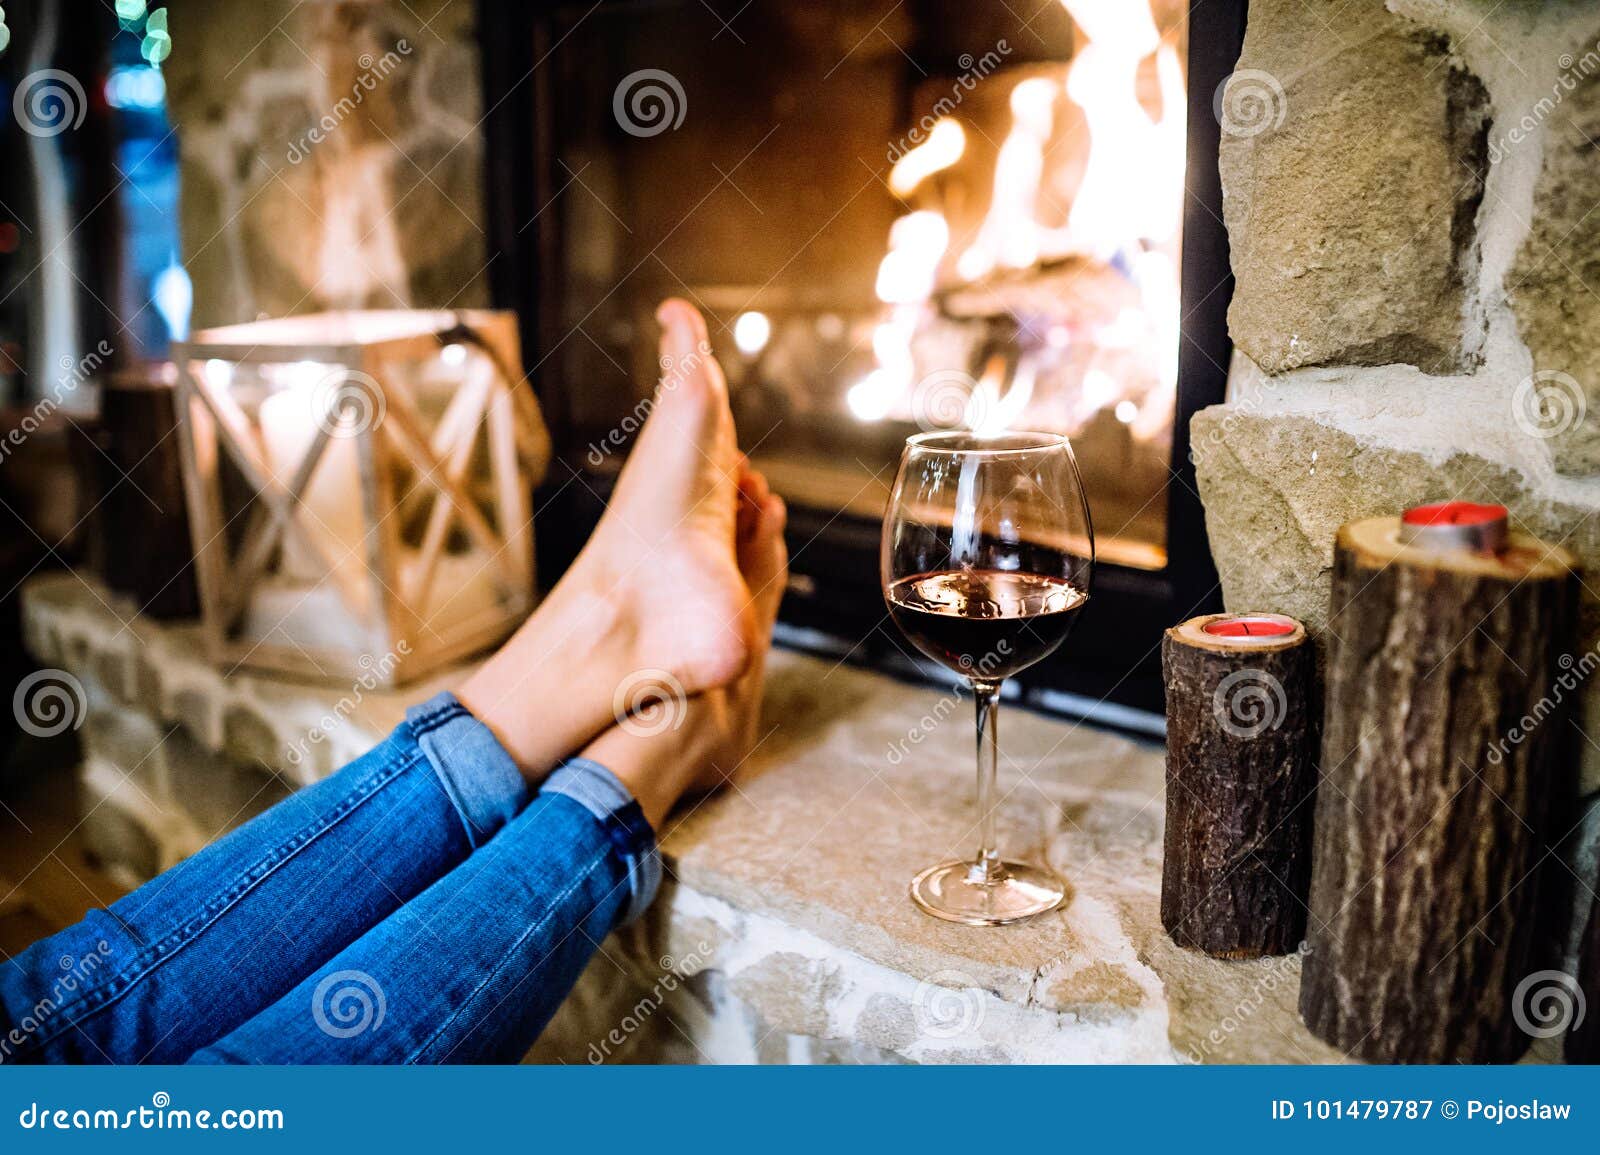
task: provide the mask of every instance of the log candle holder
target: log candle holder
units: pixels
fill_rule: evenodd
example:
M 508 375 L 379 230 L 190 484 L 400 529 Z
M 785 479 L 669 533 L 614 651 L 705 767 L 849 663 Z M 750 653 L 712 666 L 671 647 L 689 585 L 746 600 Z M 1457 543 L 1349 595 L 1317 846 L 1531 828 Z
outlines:
M 1297 949 L 1305 932 L 1314 764 L 1313 652 L 1301 623 L 1278 614 L 1201 615 L 1167 631 L 1162 645 L 1167 712 L 1167 812 L 1161 910 L 1164 928 L 1176 943 L 1218 957 L 1238 959 L 1286 954 Z
M 1532 1040 L 1517 1024 L 1513 995 L 1523 978 L 1558 961 L 1555 945 L 1569 906 L 1550 852 L 1575 813 L 1576 777 L 1567 741 L 1565 681 L 1576 629 L 1577 562 L 1569 551 L 1508 528 L 1505 508 L 1452 502 L 1342 526 L 1335 541 L 1321 781 L 1317 793 L 1309 942 L 1299 1005 L 1306 1024 L 1318 1037 L 1356 1057 L 1383 1062 L 1514 1062 Z

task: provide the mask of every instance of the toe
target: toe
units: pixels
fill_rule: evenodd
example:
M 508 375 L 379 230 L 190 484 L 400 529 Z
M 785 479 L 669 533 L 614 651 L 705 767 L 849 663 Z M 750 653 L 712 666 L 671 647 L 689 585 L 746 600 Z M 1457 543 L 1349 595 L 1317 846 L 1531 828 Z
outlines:
M 681 298 L 668 298 L 661 303 L 656 312 L 656 320 L 677 339 L 686 340 L 689 350 L 709 341 L 708 329 L 703 317 L 693 305 Z
M 761 538 L 767 542 L 765 563 L 770 581 L 768 595 L 771 599 L 770 617 L 775 618 L 778 604 L 786 587 L 788 572 L 788 553 L 784 533 L 787 523 L 787 510 L 785 502 L 779 495 L 769 495 L 763 510 L 762 526 L 759 532 Z
M 703 504 L 707 518 L 733 536 L 736 501 L 734 479 L 741 464 L 722 371 L 702 339 L 706 329 L 701 315 L 685 302 L 672 300 L 660 307 L 662 375 L 647 418 L 619 479 L 613 507 L 636 507 L 640 526 L 653 519 L 659 529 L 691 519 Z
M 759 470 L 748 469 L 750 484 L 750 494 L 752 502 L 758 507 L 765 506 L 771 494 L 770 486 L 764 475 Z
M 673 431 L 667 439 L 674 442 L 691 441 L 699 446 L 701 459 L 710 461 L 722 475 L 735 475 L 736 441 L 725 376 L 710 348 L 704 318 L 685 301 L 674 299 L 663 303 L 656 314 L 662 326 L 660 341 L 661 380 L 655 396 L 655 409 L 640 438 L 641 444 L 652 437 L 652 426 L 669 428 Z
M 760 528 L 764 509 L 770 497 L 770 490 L 764 476 L 757 471 L 750 469 L 746 463 L 739 477 L 739 501 L 736 540 L 736 548 L 742 553 L 755 539 Z M 741 557 L 741 569 L 745 567 Z
M 662 303 L 655 314 L 662 328 L 659 348 L 662 360 L 664 379 L 674 385 L 673 392 L 680 392 L 690 396 L 726 397 L 726 384 L 720 366 L 712 354 L 706 322 L 697 309 L 681 299 L 673 298 Z
M 787 551 L 783 533 L 786 523 L 786 507 L 781 497 L 769 494 L 762 506 L 758 524 L 754 536 L 740 547 L 739 562 L 741 571 L 749 587 L 758 622 L 758 635 L 763 636 L 769 633 L 787 584 Z
M 739 498 L 736 531 L 736 548 L 742 551 L 759 529 L 762 507 L 762 503 L 755 486 L 755 474 L 745 466 L 740 475 L 738 481 Z

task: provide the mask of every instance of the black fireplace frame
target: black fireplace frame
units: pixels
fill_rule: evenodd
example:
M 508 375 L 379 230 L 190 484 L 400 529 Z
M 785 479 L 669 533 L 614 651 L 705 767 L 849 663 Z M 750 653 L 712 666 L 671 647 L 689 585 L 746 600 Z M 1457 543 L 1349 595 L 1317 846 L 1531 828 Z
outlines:
M 1188 136 L 1181 269 L 1181 330 L 1176 412 L 1168 493 L 1168 565 L 1162 572 L 1143 571 L 1102 562 L 1096 569 L 1094 596 L 1067 648 L 1017 679 L 1027 703 L 1137 730 L 1159 730 L 1162 705 L 1159 648 L 1162 630 L 1181 619 L 1222 608 L 1190 452 L 1189 420 L 1196 411 L 1224 399 L 1232 347 L 1225 320 L 1233 288 L 1218 169 L 1220 129 L 1213 98 L 1233 69 L 1243 42 L 1247 0 L 1190 0 L 1188 32 Z M 541 62 L 560 45 L 553 18 L 563 5 L 546 0 L 478 0 L 483 83 L 490 287 L 494 305 L 519 311 L 525 359 L 533 365 L 562 339 L 550 289 L 561 263 L 557 172 L 550 143 L 557 100 Z M 908 648 L 887 621 L 876 574 L 880 526 L 861 517 L 791 504 L 789 533 L 795 576 L 783 606 L 784 640 L 849 660 L 918 676 L 929 669 L 905 657 Z M 557 456 L 550 476 L 537 498 L 540 573 L 547 584 L 566 568 L 602 511 L 608 485 L 587 472 L 561 396 L 536 370 L 530 376 L 550 423 Z M 657 0 L 600 0 L 602 9 L 621 10 L 652 6 Z M 547 207 L 529 228 L 530 205 Z

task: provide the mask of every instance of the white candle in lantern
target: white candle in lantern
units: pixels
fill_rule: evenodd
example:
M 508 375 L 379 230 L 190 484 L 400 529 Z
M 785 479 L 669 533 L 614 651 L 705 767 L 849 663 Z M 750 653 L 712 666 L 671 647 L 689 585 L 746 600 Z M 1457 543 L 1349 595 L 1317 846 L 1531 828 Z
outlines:
M 364 567 L 364 521 L 356 439 L 340 431 L 329 437 L 293 516 L 329 562 L 340 569 Z M 319 431 L 315 406 L 319 402 L 317 389 L 293 386 L 269 395 L 260 405 L 258 421 L 267 462 L 277 484 L 287 490 Z M 315 582 L 329 575 L 328 565 L 318 560 L 293 534 L 285 533 L 282 573 L 300 581 Z

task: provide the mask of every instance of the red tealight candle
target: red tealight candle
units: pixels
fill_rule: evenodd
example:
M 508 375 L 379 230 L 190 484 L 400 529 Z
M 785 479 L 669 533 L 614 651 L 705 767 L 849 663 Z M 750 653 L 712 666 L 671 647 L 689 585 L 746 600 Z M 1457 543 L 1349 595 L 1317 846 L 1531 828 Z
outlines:
M 1202 626 L 1203 632 L 1209 635 L 1243 641 L 1254 639 L 1264 640 L 1280 638 L 1294 633 L 1299 626 L 1293 619 L 1277 614 L 1241 614 L 1220 617 Z
M 1418 506 L 1408 510 L 1401 516 L 1400 535 L 1404 543 L 1432 550 L 1466 550 L 1493 554 L 1505 548 L 1508 536 L 1508 511 L 1503 505 L 1458 501 L 1447 501 Z

